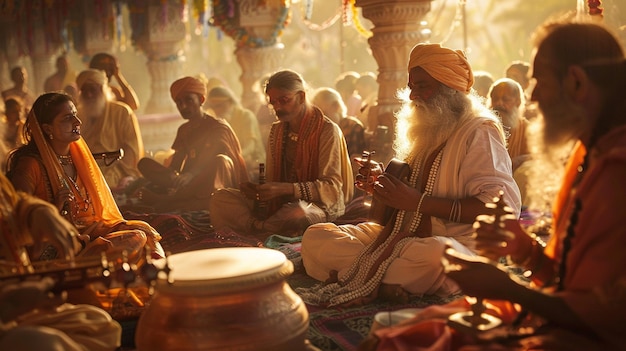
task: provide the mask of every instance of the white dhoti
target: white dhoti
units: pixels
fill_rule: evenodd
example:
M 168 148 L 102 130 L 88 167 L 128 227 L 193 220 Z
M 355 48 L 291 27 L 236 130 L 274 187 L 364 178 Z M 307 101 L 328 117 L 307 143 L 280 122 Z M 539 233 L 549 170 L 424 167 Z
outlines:
M 379 233 L 383 230 L 383 226 L 372 222 L 366 222 L 355 225 L 344 225 L 338 226 L 332 223 L 322 223 L 313 225 L 307 229 L 302 240 L 302 257 L 304 266 L 308 275 L 323 282 L 328 279 L 332 270 L 337 271 L 340 280 L 346 273 L 361 251 L 369 244 L 374 241 Z M 441 260 L 446 244 L 458 251 L 470 255 L 475 255 L 472 251 L 454 239 L 440 236 L 422 238 L 416 237 L 408 242 L 401 251 L 398 257 L 393 260 L 383 277 L 382 284 L 399 285 L 408 292 L 415 295 L 430 294 L 435 294 L 443 296 L 460 293 L 458 286 L 444 274 Z

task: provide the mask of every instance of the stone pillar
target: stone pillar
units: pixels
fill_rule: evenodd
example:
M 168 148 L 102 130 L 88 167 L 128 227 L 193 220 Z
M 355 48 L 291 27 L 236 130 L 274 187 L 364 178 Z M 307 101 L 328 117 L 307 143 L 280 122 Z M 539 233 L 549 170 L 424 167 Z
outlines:
M 32 68 L 32 72 L 29 72 L 28 86 L 33 92 L 37 96 L 44 92 L 43 89 L 44 83 L 46 79 L 52 72 L 55 65 L 55 57 L 58 51 L 61 47 L 60 44 L 46 43 L 45 34 L 45 29 L 42 21 L 33 22 L 33 38 L 34 44 L 30 55 Z
M 186 34 L 186 28 L 180 17 L 181 9 L 177 6 L 167 6 L 167 16 L 163 17 L 163 8 L 159 5 L 150 5 L 148 9 L 148 17 L 149 25 L 147 39 L 140 45 L 148 60 L 147 64 L 151 80 L 151 94 L 144 110 L 144 114 L 165 113 L 171 113 L 177 111 L 169 93 L 169 88 L 172 82 L 182 77 L 184 60 L 183 45 Z
M 19 48 L 22 44 L 18 42 L 18 39 L 15 32 L 15 27 L 17 24 L 11 19 L 7 18 L 3 18 L 0 22 L 0 31 L 1 43 L 0 50 L 2 51 L 0 54 L 0 90 L 5 90 L 11 88 L 13 85 L 10 78 L 10 70 L 17 65 L 23 65 L 23 56 L 20 55 Z
M 277 70 L 281 65 L 283 58 L 284 46 L 281 42 L 271 46 L 258 48 L 242 47 L 235 50 L 235 54 L 238 62 L 242 69 L 242 73 L 240 78 L 243 88 L 241 100 L 243 106 L 254 112 L 257 112 L 260 102 L 255 87 L 263 76 L 270 74 Z
M 113 9 L 111 4 L 108 0 L 97 7 L 95 2 L 90 1 L 86 1 L 79 3 L 83 10 L 78 9 L 72 13 L 72 18 L 80 23 L 80 32 L 74 37 L 74 46 L 77 52 L 87 57 L 85 69 L 87 68 L 89 61 L 95 54 L 104 52 L 114 54 L 114 37 L 112 36 L 114 23 L 111 19 L 113 16 Z M 83 69 L 77 69 L 77 75 Z
M 272 73 L 280 67 L 283 59 L 284 46 L 280 41 L 279 37 L 289 12 L 289 2 L 284 2 L 277 0 L 238 0 L 226 6 L 214 7 L 215 17 L 223 18 L 217 23 L 229 36 L 235 39 L 236 45 L 235 55 L 242 69 L 241 81 L 243 90 L 241 100 L 243 106 L 255 112 L 263 102 L 258 93 L 258 87 L 255 87 L 263 76 Z M 229 19 L 224 11 L 236 11 L 236 19 Z
M 393 125 L 393 114 L 400 106 L 396 96 L 397 89 L 406 87 L 408 76 L 407 69 L 408 57 L 413 46 L 428 39 L 423 33 L 424 29 L 420 23 L 425 15 L 430 11 L 432 0 L 356 0 L 356 6 L 362 7 L 362 14 L 374 24 L 372 31 L 373 35 L 368 41 L 374 57 L 378 64 L 378 77 L 379 89 L 377 106 L 373 106 L 369 116 L 378 116 L 379 125 L 387 125 L 392 131 Z

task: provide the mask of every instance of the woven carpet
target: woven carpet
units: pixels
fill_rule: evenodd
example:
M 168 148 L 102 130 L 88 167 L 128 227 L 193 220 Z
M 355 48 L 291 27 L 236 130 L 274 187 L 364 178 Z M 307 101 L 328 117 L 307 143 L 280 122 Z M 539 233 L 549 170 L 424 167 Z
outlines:
M 441 304 L 451 301 L 453 297 L 446 299 L 435 296 L 423 296 L 421 297 L 412 297 L 407 304 L 394 304 L 389 302 L 379 301 L 364 306 L 348 308 L 322 307 L 307 305 L 309 313 L 310 325 L 308 333 L 308 338 L 311 344 L 324 351 L 343 351 L 356 350 L 358 346 L 368 335 L 375 315 L 379 312 L 396 310 L 408 308 L 421 308 L 435 304 Z M 300 287 L 309 287 L 319 283 L 305 274 L 302 268 L 298 268 L 287 280 L 288 284 L 294 289 Z
M 142 214 L 125 211 L 124 218 L 143 220 L 149 223 L 162 234 L 163 238 L 161 242 L 165 250 L 170 254 L 202 249 L 221 247 L 267 247 L 283 252 L 294 265 L 294 273 L 287 278 L 287 282 L 293 290 L 299 287 L 311 287 L 319 282 L 306 275 L 302 263 L 299 250 L 300 238 L 289 238 L 278 236 L 271 236 L 263 242 L 255 238 L 245 237 L 228 230 L 215 231 L 211 226 L 208 212 L 196 212 L 176 214 Z M 429 305 L 446 303 L 452 299 L 444 299 L 434 296 L 412 297 L 407 304 L 395 304 L 381 301 L 358 307 L 348 308 L 324 308 L 316 306 L 308 306 L 310 325 L 307 338 L 314 346 L 324 351 L 333 351 L 356 350 L 359 344 L 367 337 L 376 313 L 384 311 L 392 311 L 408 308 L 421 308 Z M 136 320 L 122 321 L 123 329 L 122 350 L 134 350 L 134 335 Z M 358 213 L 353 217 L 358 218 L 362 214 Z

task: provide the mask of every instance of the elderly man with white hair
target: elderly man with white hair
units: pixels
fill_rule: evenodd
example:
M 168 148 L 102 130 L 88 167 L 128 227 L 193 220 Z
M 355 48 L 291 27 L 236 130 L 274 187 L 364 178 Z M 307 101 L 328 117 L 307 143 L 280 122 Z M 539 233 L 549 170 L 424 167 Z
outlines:
M 463 53 L 435 44 L 418 44 L 412 49 L 408 66 L 408 88 L 403 91 L 403 107 L 397 115 L 398 124 L 395 148 L 397 157 L 405 160 L 410 168 L 409 176 L 402 179 L 391 173 L 380 174 L 374 183 L 365 186 L 373 192 L 374 200 L 392 208 L 395 212 L 384 225 L 372 222 L 338 226 L 332 223 L 313 224 L 304 234 L 302 244 L 302 258 L 306 270 L 309 275 L 327 284 L 297 291 L 307 303 L 323 305 L 350 305 L 367 303 L 378 297 L 406 300 L 409 295 L 434 294 L 446 296 L 460 292 L 459 287 L 444 274 L 441 259 L 446 245 L 468 254 L 473 255 L 472 225 L 477 215 L 485 213 L 485 204 L 502 194 L 503 201 L 511 207 L 514 215 L 518 215 L 520 208 L 520 193 L 512 176 L 511 161 L 506 149 L 502 127 L 496 116 L 470 94 L 473 81 L 473 72 Z
M 103 71 L 95 69 L 88 69 L 81 72 L 77 77 L 76 81 L 79 94 L 78 114 L 83 122 L 81 130 L 81 134 L 92 152 L 96 154 L 123 149 L 123 159 L 109 165 L 99 162 L 99 165 L 108 184 L 111 188 L 115 188 L 123 179 L 128 177 L 137 178 L 141 175 L 137 167 L 137 163 L 144 155 L 144 148 L 137 118 L 129 106 L 124 103 L 116 101 L 111 98 L 107 77 Z

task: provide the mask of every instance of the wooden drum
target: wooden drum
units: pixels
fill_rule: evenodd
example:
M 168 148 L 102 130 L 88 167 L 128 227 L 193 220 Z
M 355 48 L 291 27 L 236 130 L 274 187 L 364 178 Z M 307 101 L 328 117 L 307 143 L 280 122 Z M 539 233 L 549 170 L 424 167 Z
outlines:
M 233 247 L 200 250 L 171 255 L 168 259 L 171 270 L 169 280 L 158 279 L 153 298 L 138 321 L 135 338 L 137 349 L 141 351 L 234 350 L 277 350 L 292 351 L 303 350 L 309 323 L 308 311 L 300 297 L 290 288 L 285 279 L 293 273 L 293 264 L 279 251 L 262 248 Z

